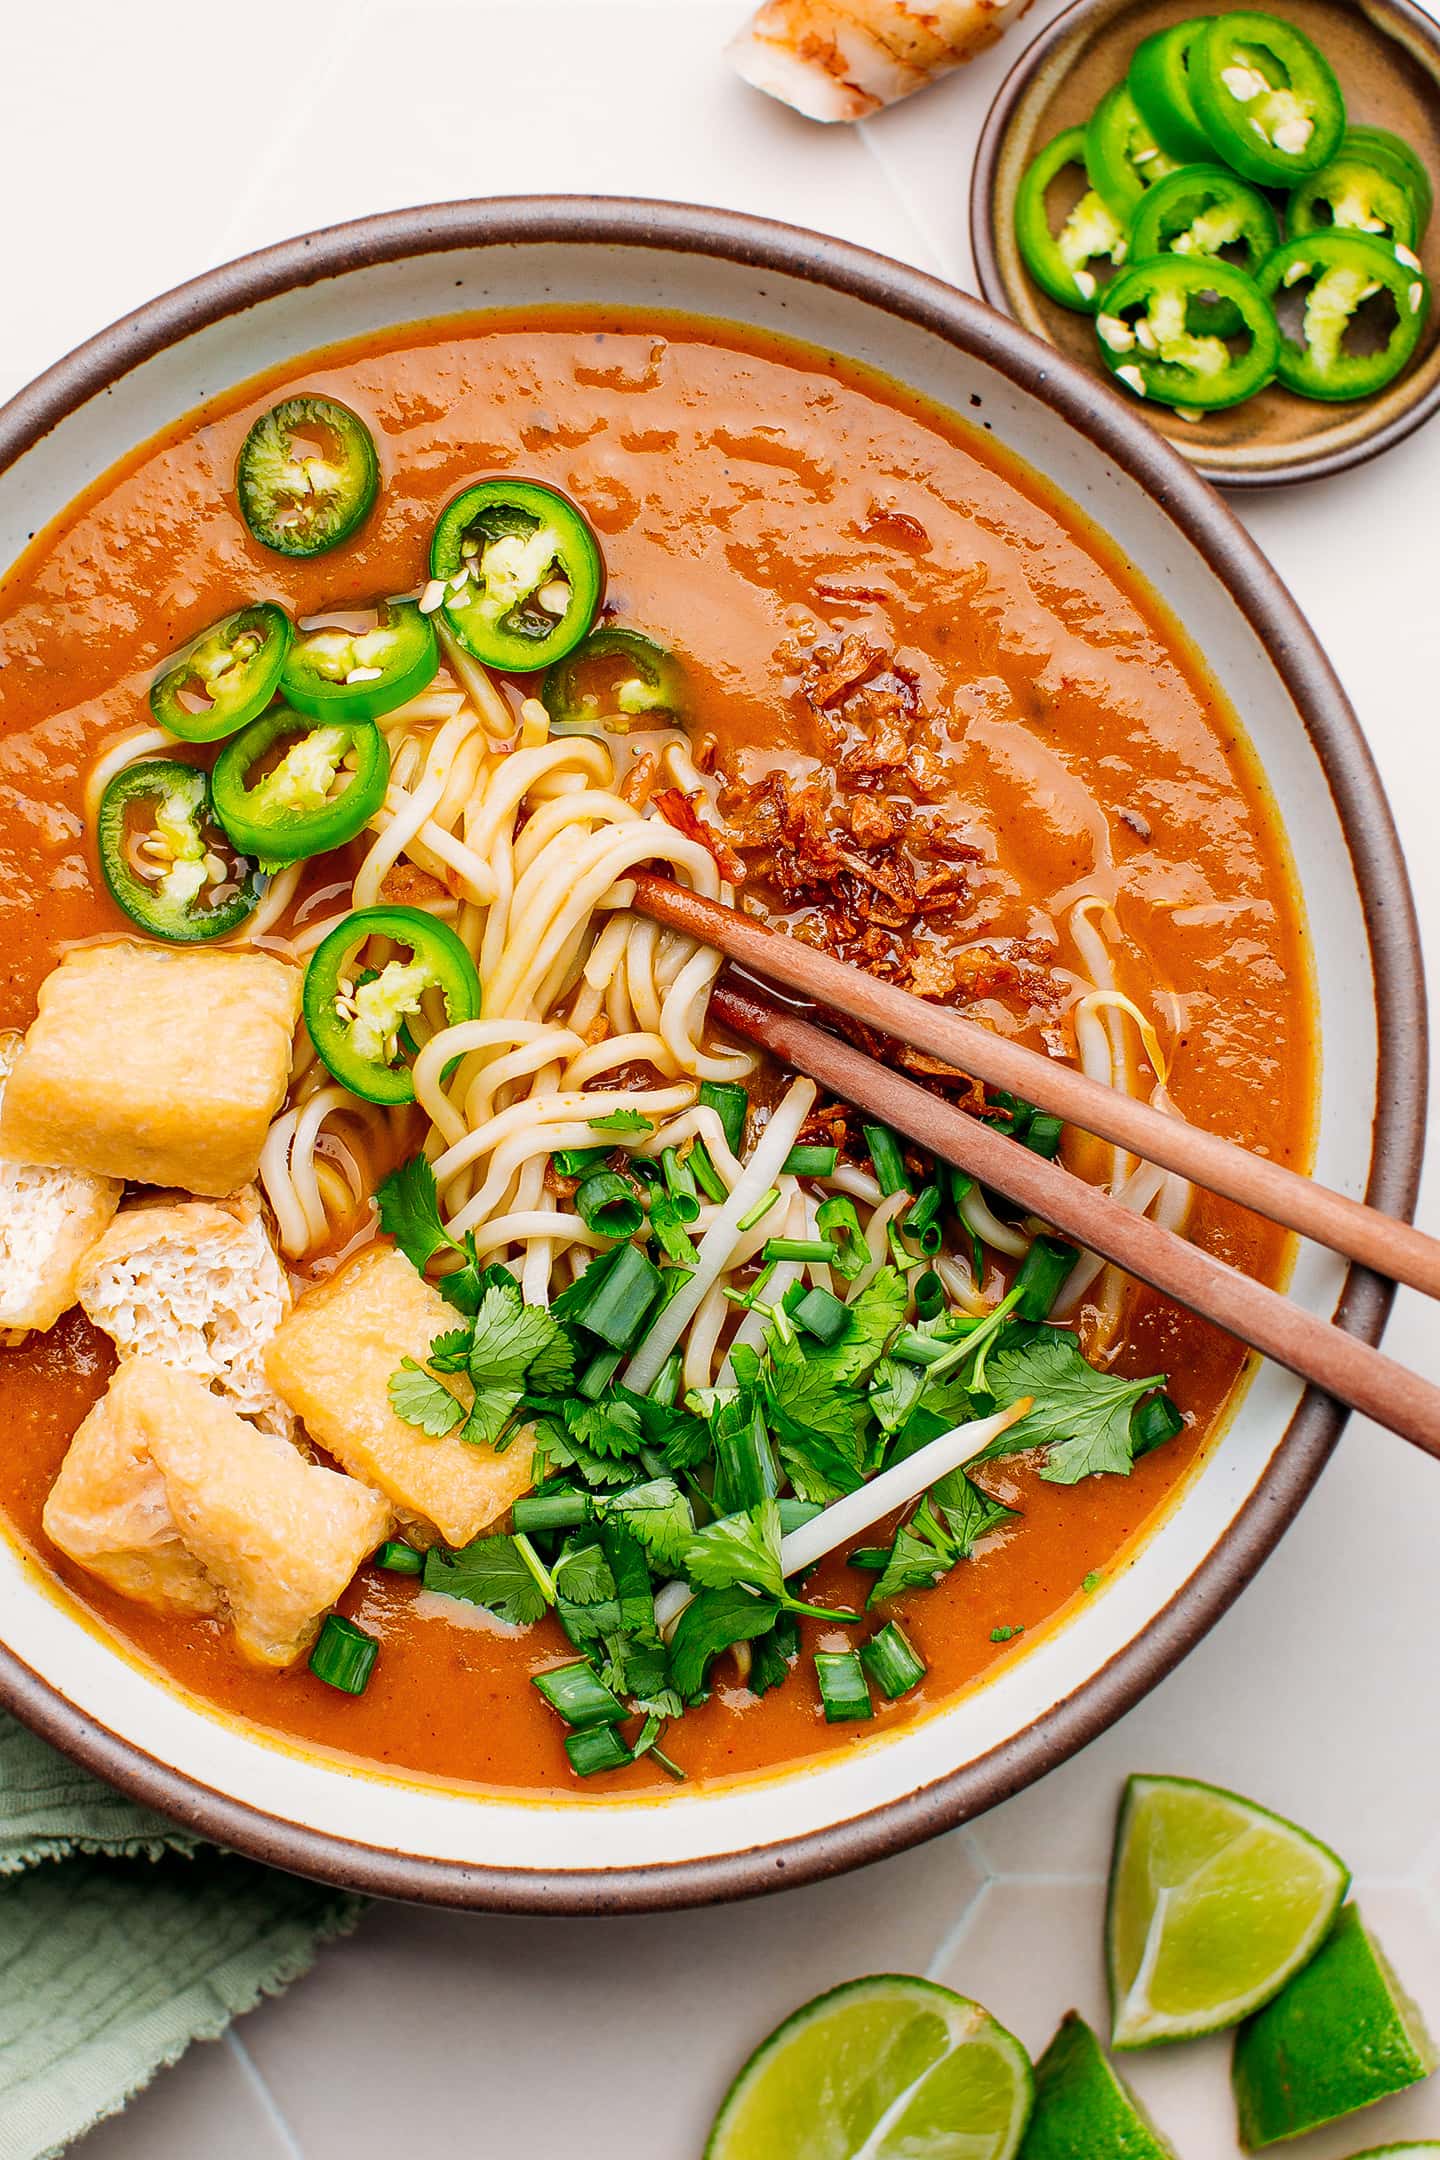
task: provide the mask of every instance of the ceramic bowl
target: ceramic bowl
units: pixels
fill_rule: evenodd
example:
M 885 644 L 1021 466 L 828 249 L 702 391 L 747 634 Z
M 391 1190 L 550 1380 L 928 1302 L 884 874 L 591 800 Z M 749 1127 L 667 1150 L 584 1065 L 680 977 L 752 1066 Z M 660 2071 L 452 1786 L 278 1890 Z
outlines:
M 1068 360 L 991 310 L 920 274 L 836 241 L 736 215 L 660 204 L 540 198 L 422 208 L 326 231 L 230 265 L 156 301 L 75 352 L 0 412 L 0 563 L 115 459 L 215 390 L 315 348 L 423 317 L 540 302 L 662 305 L 778 331 L 868 362 L 991 431 L 1115 538 L 1183 622 L 1249 727 L 1286 821 L 1311 924 L 1326 1045 L 1317 1170 L 1330 1183 L 1400 1214 L 1412 1207 L 1424 1127 L 1425 1024 L 1414 914 L 1394 829 L 1354 717 L 1310 629 L 1222 502 L 1151 429 Z M 67 1752 L 130 1793 L 228 1846 L 298 1871 L 382 1894 L 500 1910 L 630 1911 L 745 1894 L 818 1877 L 895 1850 L 978 1813 L 1040 1775 L 1110 1724 L 1177 1662 L 1233 1600 L 1295 1514 L 1335 1443 L 1342 1415 L 1277 1369 L 1258 1371 L 1226 1432 L 1152 1538 L 1072 1622 L 1038 1639 L 994 1681 L 910 1728 L 776 1775 L 652 1800 L 589 1795 L 501 1799 L 382 1774 L 262 1736 L 187 1697 L 97 1631 L 27 1555 L 0 1538 L 0 1698 Z M 1312 1250 L 1298 1264 L 1295 1295 L 1373 1341 L 1388 1309 L 1385 1287 Z
M 1113 396 L 1123 397 L 1099 356 L 1093 319 L 1063 308 L 1043 294 L 1025 272 L 1014 237 L 1014 204 L 1019 181 L 1037 151 L 1063 129 L 1084 122 L 1107 89 L 1123 79 L 1136 46 L 1151 33 L 1199 13 L 1196 0 L 1077 0 L 1028 47 L 1007 77 L 986 119 L 973 168 L 970 219 L 976 267 L 984 296 L 1075 361 Z M 1362 462 L 1404 439 L 1440 408 L 1440 298 L 1434 297 L 1417 354 L 1394 382 L 1370 400 L 1332 404 L 1297 397 L 1278 386 L 1194 424 L 1153 403 L 1143 408 L 1148 421 L 1210 480 L 1228 487 L 1262 487 L 1319 478 Z M 1336 68 L 1353 122 L 1387 127 L 1414 145 L 1431 173 L 1440 178 L 1440 26 L 1411 0 L 1287 0 L 1279 12 L 1320 46 Z M 1440 220 L 1433 219 L 1419 251 L 1435 295 L 1440 295 Z

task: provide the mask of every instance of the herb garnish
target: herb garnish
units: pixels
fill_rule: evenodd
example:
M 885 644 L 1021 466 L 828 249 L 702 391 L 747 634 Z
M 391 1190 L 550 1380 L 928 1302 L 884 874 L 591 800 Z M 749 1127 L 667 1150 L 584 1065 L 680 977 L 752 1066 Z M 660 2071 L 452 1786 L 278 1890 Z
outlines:
M 705 1695 L 716 1656 L 748 1643 L 741 1669 L 756 1696 L 787 1683 L 796 1664 L 801 1617 L 853 1624 L 860 1614 L 803 1601 L 783 1574 L 781 1504 L 829 1505 L 956 1425 L 1031 1397 L 1029 1413 L 978 1459 L 935 1483 L 886 1545 L 851 1555 L 876 1571 L 871 1607 L 932 1586 L 1016 1516 L 982 1486 L 986 1459 L 1033 1450 L 1040 1476 L 1064 1485 L 1094 1474 L 1128 1474 L 1137 1453 L 1181 1424 L 1155 1376 L 1132 1380 L 1089 1366 L 1072 1331 L 1020 1316 L 1017 1287 L 982 1318 L 917 1301 L 904 1269 L 885 1264 L 853 1299 L 807 1314 L 803 1283 L 768 1305 L 765 1271 L 735 1297 L 765 1322 L 758 1342 L 736 1346 L 716 1385 L 676 1400 L 678 1363 L 653 1396 L 634 1393 L 619 1380 L 624 1348 L 685 1273 L 670 1218 L 601 1253 L 548 1310 L 528 1305 L 507 1268 L 479 1263 L 473 1237 L 453 1238 L 442 1222 L 433 1172 L 420 1156 L 385 1181 L 379 1196 L 381 1223 L 420 1271 L 439 1263 L 437 1286 L 461 1318 L 433 1339 L 425 1360 L 405 1359 L 388 1383 L 394 1412 L 430 1438 L 506 1447 L 522 1429 L 533 1435 L 535 1492 L 520 1505 L 526 1531 L 484 1536 L 456 1553 L 436 1548 L 424 1558 L 425 1587 L 481 1604 L 512 1625 L 531 1626 L 549 1610 L 601 1685 L 622 1704 L 627 1732 L 608 1724 L 605 1742 L 575 1726 L 566 1747 L 585 1773 L 656 1753 L 667 1725 Z M 605 1132 L 653 1130 L 635 1111 L 592 1121 Z M 997 1644 L 1023 1632 L 1018 1626 L 991 1632 Z

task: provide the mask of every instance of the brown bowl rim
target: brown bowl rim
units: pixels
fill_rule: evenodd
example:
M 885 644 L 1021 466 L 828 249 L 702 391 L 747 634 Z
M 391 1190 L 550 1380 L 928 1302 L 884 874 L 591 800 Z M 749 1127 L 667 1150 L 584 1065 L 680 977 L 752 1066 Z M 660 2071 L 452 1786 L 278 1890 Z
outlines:
M 1349 851 L 1369 938 L 1378 1027 L 1377 1098 L 1367 1196 L 1374 1206 L 1409 1218 L 1419 1189 L 1428 1072 L 1425 989 L 1415 906 L 1394 821 L 1366 740 L 1330 662 L 1282 581 L 1228 507 L 1169 444 L 1113 396 L 1099 401 L 1085 372 L 996 310 L 924 273 L 842 240 L 737 212 L 633 198 L 531 196 L 424 205 L 323 229 L 235 260 L 150 301 L 62 358 L 0 410 L 0 473 L 71 412 L 156 353 L 267 298 L 349 272 L 432 252 L 541 243 L 672 250 L 801 279 L 928 329 L 965 356 L 991 364 L 1101 447 L 1172 519 L 1237 601 L 1281 675 L 1325 769 Z M 88 1716 L 8 1648 L 0 1647 L 0 1703 L 80 1764 L 196 1835 L 297 1874 L 371 1895 L 495 1912 L 578 1915 L 672 1909 L 805 1884 L 901 1851 L 1007 1799 L 1097 1737 L 1171 1671 L 1228 1608 L 1291 1523 L 1333 1452 L 1347 1412 L 1313 1389 L 1299 1403 L 1256 1491 L 1191 1577 L 1127 1647 L 1013 1738 L 913 1793 L 798 1838 L 683 1862 L 564 1872 L 478 1866 L 403 1853 L 291 1823 L 187 1776 Z M 1363 1341 L 1379 1339 L 1394 1286 L 1360 1268 L 1348 1270 L 1335 1319 Z
M 1091 18 L 1113 14 L 1134 0 L 1074 0 L 1022 51 L 1004 79 L 985 117 L 972 168 L 969 219 L 973 259 L 983 297 L 999 312 L 1014 320 L 992 233 L 992 218 L 1000 153 L 1016 109 L 1036 72 L 1056 47 L 1084 28 Z M 1258 490 L 1319 480 L 1369 462 L 1413 434 L 1440 410 L 1440 377 L 1419 388 L 1409 404 L 1369 432 L 1332 451 L 1293 458 L 1262 469 L 1209 465 L 1202 450 L 1164 439 L 1202 477 L 1227 490 Z M 1360 10 L 1368 17 L 1387 15 L 1402 23 L 1430 50 L 1440 83 L 1440 23 L 1413 0 L 1360 0 Z M 1110 398 L 1120 398 L 1099 367 L 1079 371 Z

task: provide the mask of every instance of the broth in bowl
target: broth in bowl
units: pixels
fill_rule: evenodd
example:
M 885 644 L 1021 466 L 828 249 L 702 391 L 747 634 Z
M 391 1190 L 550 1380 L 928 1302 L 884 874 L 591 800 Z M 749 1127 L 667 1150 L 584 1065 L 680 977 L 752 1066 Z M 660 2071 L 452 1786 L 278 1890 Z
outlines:
M 1315 1075 L 1308 953 L 1282 832 L 1235 717 L 1134 567 L 982 433 L 825 354 L 677 317 L 543 313 L 433 324 L 318 356 L 207 406 L 117 468 L 29 551 L 0 589 L 5 1068 L 0 1319 L 11 1434 L 0 1491 L 13 1526 L 103 1624 L 199 1698 L 294 1740 L 457 1784 L 590 1792 L 711 1781 L 795 1761 L 951 1700 L 1114 1574 L 1225 1421 L 1245 1352 L 706 1025 L 717 960 L 627 910 L 626 873 L 645 863 L 1301 1169 L 1308 1165 Z M 971 1109 L 1272 1283 L 1287 1264 L 1280 1232 L 904 1050 L 873 1045 Z M 790 1580 L 782 1540 L 942 1431 L 1014 1413 L 985 1461 Z

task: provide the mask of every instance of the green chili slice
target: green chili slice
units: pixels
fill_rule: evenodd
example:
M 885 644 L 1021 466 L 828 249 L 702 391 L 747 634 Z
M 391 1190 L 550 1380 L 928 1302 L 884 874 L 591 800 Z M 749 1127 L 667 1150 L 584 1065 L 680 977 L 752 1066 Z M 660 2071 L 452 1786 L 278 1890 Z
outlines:
M 1294 238 L 1329 229 L 1361 231 L 1414 249 L 1421 235 L 1420 210 L 1412 187 L 1391 169 L 1387 169 L 1351 146 L 1348 137 L 1337 154 L 1290 195 L 1287 211 L 1287 232 Z
M 1112 284 L 1096 324 L 1101 353 L 1109 370 L 1135 394 L 1172 406 L 1201 411 L 1231 406 L 1254 394 L 1275 376 L 1281 338 L 1272 309 L 1259 284 L 1229 263 L 1173 253 L 1131 266 Z M 1239 335 L 1230 341 L 1200 325 L 1216 301 L 1232 303 L 1240 322 Z
M 622 734 L 635 725 L 648 726 L 684 720 L 687 705 L 684 672 L 676 656 L 646 634 L 620 625 L 605 624 L 588 633 L 573 650 L 547 670 L 540 694 L 556 730 L 604 726 Z
M 1146 38 L 1132 56 L 1127 78 L 1129 90 L 1142 120 L 1165 154 L 1183 164 L 1211 161 L 1215 152 L 1195 107 L 1189 77 L 1191 49 L 1211 18 L 1202 15 L 1173 25 Z
M 372 721 L 353 719 L 316 720 L 280 706 L 265 715 L 227 743 L 215 765 L 211 783 L 216 814 L 235 846 L 267 863 L 286 863 L 308 858 L 345 844 L 359 833 L 384 800 L 389 774 L 389 750 Z
M 1105 264 L 1111 272 L 1123 263 L 1129 250 L 1125 226 L 1093 188 L 1087 184 L 1057 230 L 1052 226 L 1048 198 L 1051 185 L 1072 167 L 1085 172 L 1085 131 L 1077 127 L 1066 130 L 1041 149 L 1023 175 L 1016 196 L 1015 222 L 1016 240 L 1026 269 L 1042 290 L 1061 305 L 1080 313 L 1094 313 L 1099 301 Z
M 395 710 L 425 689 L 438 671 L 440 656 L 435 626 L 413 600 L 385 600 L 373 610 L 375 621 L 369 628 L 355 630 L 340 623 L 313 622 L 298 631 L 286 658 L 279 688 L 291 707 L 312 717 L 374 720 Z
M 237 611 L 204 633 L 184 653 L 168 663 L 152 685 L 148 696 L 154 720 L 170 733 L 187 742 L 214 742 L 232 734 L 263 712 L 277 691 L 293 630 L 283 608 L 266 601 Z
M 98 814 L 97 839 L 101 870 L 112 897 L 129 918 L 149 934 L 177 943 L 199 942 L 230 934 L 254 913 L 265 884 L 254 861 L 234 851 L 216 822 L 208 779 L 202 769 L 175 760 L 150 758 L 122 769 L 105 787 Z
M 358 910 L 338 925 L 317 948 L 308 965 L 303 992 L 304 1017 L 316 1051 L 336 1081 L 367 1101 L 394 1105 L 414 1100 L 413 1078 L 405 1057 L 406 1023 L 419 1013 L 426 995 L 438 992 L 448 1026 L 477 1018 L 481 1008 L 481 987 L 473 960 L 463 943 L 448 926 L 419 909 L 397 905 Z M 373 973 L 361 960 L 370 939 L 387 939 L 410 956 L 389 958 Z
M 505 479 L 484 482 L 464 490 L 443 512 L 431 540 L 431 578 L 445 583 L 444 614 L 463 647 L 485 665 L 522 673 L 549 667 L 571 651 L 589 629 L 601 601 L 605 569 L 597 540 L 579 509 L 562 494 L 539 483 Z
M 241 515 L 254 538 L 272 551 L 291 557 L 310 557 L 327 551 L 352 536 L 369 513 L 378 494 L 379 466 L 374 441 L 365 423 L 347 407 L 325 396 L 302 394 L 284 400 L 260 416 L 244 439 L 237 464 L 236 485 Z
M 1221 166 L 1189 165 L 1166 177 L 1149 190 L 1134 215 L 1131 245 L 1136 262 L 1171 253 L 1231 262 L 1252 276 L 1278 243 L 1279 235 L 1275 214 L 1264 196 Z M 1241 317 L 1233 302 L 1218 299 L 1208 304 L 1199 296 L 1190 302 L 1190 327 L 1229 336 L 1241 328 Z
M 1262 11 L 1236 11 L 1213 18 L 1198 36 L 1191 52 L 1189 79 L 1197 113 L 1218 157 L 1244 178 L 1263 185 L 1288 187 L 1325 165 L 1338 148 L 1345 128 L 1345 102 L 1331 66 L 1317 47 L 1294 26 Z
M 1144 122 L 1126 85 L 1122 82 L 1106 93 L 1085 127 L 1085 165 L 1091 184 L 1116 218 L 1128 223 L 1147 188 L 1175 170 L 1175 162 L 1165 154 Z
M 1424 327 L 1430 299 L 1430 285 L 1412 249 L 1364 234 L 1330 229 L 1285 242 L 1261 268 L 1259 286 L 1273 300 L 1308 283 L 1297 334 L 1283 330 L 1278 357 L 1279 379 L 1296 394 L 1319 400 L 1338 401 L 1370 396 L 1394 379 L 1413 357 Z M 1388 294 L 1390 323 L 1369 340 L 1357 318 L 1368 303 Z
M 1346 128 L 1341 147 L 1364 157 L 1371 163 L 1392 174 L 1410 189 L 1418 211 L 1420 236 L 1428 229 L 1434 206 L 1433 185 L 1428 171 L 1418 154 L 1410 144 L 1390 131 L 1376 126 L 1356 125 Z

